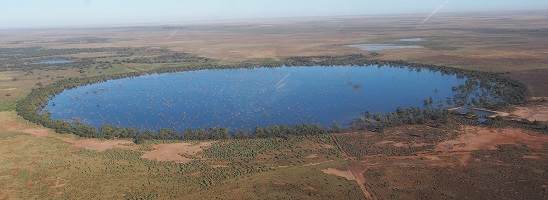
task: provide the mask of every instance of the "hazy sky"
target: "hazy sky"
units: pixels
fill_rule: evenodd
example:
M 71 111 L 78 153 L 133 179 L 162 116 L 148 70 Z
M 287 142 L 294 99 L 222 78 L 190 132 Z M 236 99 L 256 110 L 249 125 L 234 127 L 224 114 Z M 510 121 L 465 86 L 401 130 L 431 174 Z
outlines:
M 11 28 L 60 26 L 114 24 L 164 22 L 174 22 L 204 20 L 235 19 L 264 18 L 291 17 L 322 16 L 390 14 L 405 13 L 430 13 L 444 3 L 447 0 L 1 0 L 0 7 L 0 28 Z M 548 9 L 548 0 L 450 0 L 438 11 L 443 12 L 513 10 Z

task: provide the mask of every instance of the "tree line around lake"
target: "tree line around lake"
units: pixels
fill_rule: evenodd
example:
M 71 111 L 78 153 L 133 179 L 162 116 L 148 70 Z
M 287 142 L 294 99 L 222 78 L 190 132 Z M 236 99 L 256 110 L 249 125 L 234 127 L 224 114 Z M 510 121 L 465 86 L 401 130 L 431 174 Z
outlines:
M 282 125 L 278 126 L 260 127 L 250 130 L 231 131 L 223 127 L 201 128 L 195 130 L 189 129 L 179 132 L 175 130 L 165 128 L 155 131 L 105 125 L 101 127 L 94 127 L 78 122 L 71 123 L 63 120 L 52 120 L 48 111 L 43 111 L 44 107 L 53 96 L 59 94 L 65 90 L 115 79 L 129 78 L 144 75 L 210 69 L 227 69 L 288 66 L 363 66 L 367 65 L 396 67 L 419 71 L 424 69 L 442 73 L 442 75 L 455 75 L 460 78 L 468 78 L 465 84 L 452 88 L 458 94 L 453 98 L 446 100 L 448 104 L 494 109 L 502 108 L 510 104 L 520 104 L 525 102 L 529 94 L 527 87 L 520 82 L 507 78 L 504 74 L 473 71 L 443 66 L 439 66 L 401 61 L 389 61 L 371 60 L 367 57 L 360 54 L 354 55 L 298 57 L 290 57 L 281 62 L 259 63 L 249 63 L 226 65 L 221 65 L 205 63 L 192 66 L 164 67 L 144 72 L 131 72 L 91 77 L 71 78 L 59 80 L 53 84 L 33 89 L 29 95 L 18 103 L 16 109 L 17 113 L 27 120 L 53 129 L 59 133 L 72 133 L 82 137 L 97 138 L 131 138 L 138 142 L 148 139 L 177 140 L 209 140 L 281 137 L 281 138 L 293 135 L 316 135 L 334 132 L 346 131 L 336 124 L 329 128 L 318 125 L 300 124 L 289 126 Z M 441 106 L 435 108 L 422 109 L 417 107 L 404 109 L 398 108 L 394 113 L 378 114 L 367 113 L 362 117 L 358 117 L 347 129 L 381 131 L 385 128 L 405 124 L 423 124 L 429 121 L 443 122 L 446 113 Z M 424 104 L 432 103 L 432 99 Z

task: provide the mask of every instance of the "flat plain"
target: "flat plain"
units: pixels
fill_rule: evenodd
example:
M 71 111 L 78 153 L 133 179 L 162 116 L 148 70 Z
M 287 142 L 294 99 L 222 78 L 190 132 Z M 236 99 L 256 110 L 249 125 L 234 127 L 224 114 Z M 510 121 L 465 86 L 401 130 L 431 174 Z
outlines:
M 484 13 L 442 13 L 418 28 L 425 15 L 367 16 L 211 22 L 112 27 L 20 30 L 0 30 L 0 164 L 0 199 L 287 199 L 542 199 L 548 196 L 548 132 L 522 125 L 523 121 L 547 124 L 548 70 L 548 15 L 544 12 L 490 12 Z M 397 60 L 500 73 L 524 83 L 529 87 L 532 97 L 526 104 L 510 106 L 500 111 L 507 113 L 508 124 L 474 125 L 462 122 L 459 116 L 452 117 L 446 125 L 413 125 L 391 128 L 381 133 L 362 131 L 298 137 L 239 140 L 173 142 L 169 141 L 149 141 L 141 145 L 129 140 L 104 140 L 81 138 L 68 134 L 60 134 L 25 120 L 15 113 L 16 104 L 34 89 L 61 79 L 141 71 L 175 66 L 200 64 L 204 58 L 215 64 L 268 63 L 295 56 L 333 56 L 346 54 L 362 54 L 378 60 Z M 346 46 L 351 44 L 418 45 L 424 48 L 368 51 Z M 19 67 L 28 62 L 65 58 L 79 60 L 81 65 Z M 154 59 L 181 51 L 190 55 L 189 62 L 161 62 Z M 32 56 L 34 46 L 55 51 Z M 25 49 L 30 52 L 14 52 L 9 49 Z M 400 41 L 409 38 L 421 38 L 421 40 Z M 103 61 L 111 64 L 97 64 L 92 61 Z M 119 62 L 131 59 L 136 62 Z

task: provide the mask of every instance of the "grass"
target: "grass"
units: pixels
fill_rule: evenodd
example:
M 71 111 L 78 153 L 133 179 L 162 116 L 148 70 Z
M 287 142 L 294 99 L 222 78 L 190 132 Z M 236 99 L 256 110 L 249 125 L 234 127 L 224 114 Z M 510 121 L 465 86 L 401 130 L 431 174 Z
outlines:
M 319 149 L 318 142 L 328 142 L 321 138 L 295 138 L 288 141 L 274 141 L 277 139 L 251 140 L 244 142 L 250 148 L 266 144 L 278 144 L 282 142 L 282 146 L 263 147 L 256 159 L 241 157 L 196 160 L 186 164 L 179 164 L 171 162 L 157 162 L 141 158 L 142 152 L 129 150 L 115 149 L 99 152 L 76 147 L 61 140 L 65 136 L 52 133 L 45 137 L 37 137 L 21 132 L 26 128 L 40 128 L 35 125 L 27 123 L 13 112 L 0 112 L 1 126 L 5 128 L 0 131 L 0 163 L 2 163 L 0 170 L 0 194 L 7 194 L 7 198 L 27 199 L 40 198 L 53 198 L 57 199 L 76 198 L 120 199 L 134 197 L 156 196 L 161 199 L 205 197 L 209 198 L 222 197 L 254 199 L 299 197 L 305 199 L 327 199 L 339 196 L 345 196 L 351 199 L 362 199 L 361 193 L 354 182 L 336 176 L 323 173 L 321 169 L 344 166 L 344 159 L 327 151 Z M 309 153 L 320 154 L 314 158 L 303 158 Z M 139 150 L 146 151 L 152 150 L 144 146 Z M 306 164 L 323 163 L 315 165 Z

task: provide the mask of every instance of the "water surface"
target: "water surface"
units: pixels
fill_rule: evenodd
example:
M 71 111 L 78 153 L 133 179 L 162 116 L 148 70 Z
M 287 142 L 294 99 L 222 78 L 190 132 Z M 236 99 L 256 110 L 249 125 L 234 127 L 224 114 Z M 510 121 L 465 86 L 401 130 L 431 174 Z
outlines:
M 51 112 L 52 118 L 73 121 L 77 120 L 86 124 L 99 127 L 105 124 L 143 129 L 175 128 L 179 132 L 187 128 L 214 127 L 223 127 L 233 129 L 251 129 L 256 126 L 289 125 L 304 123 L 331 126 L 335 122 L 344 127 L 368 110 L 374 113 L 394 112 L 397 107 L 407 108 L 416 106 L 424 107 L 423 100 L 432 97 L 436 100 L 443 100 L 454 95 L 451 88 L 464 83 L 466 79 L 427 70 L 417 71 L 413 69 L 382 66 L 364 66 L 360 67 L 342 66 L 329 67 L 316 66 L 312 67 L 291 67 L 240 69 L 206 70 L 148 75 L 104 82 L 64 91 L 50 100 L 44 109 Z
M 480 110 L 467 108 L 461 108 L 455 111 L 459 112 L 457 113 L 464 114 L 471 113 L 478 116 L 483 117 L 491 116 L 491 115 L 495 114 L 495 113 L 487 111 Z
M 74 62 L 70 60 L 47 60 L 49 61 L 45 61 L 33 63 L 34 64 L 52 65 L 53 64 L 66 64 Z
M 406 38 L 404 39 L 400 39 L 397 41 L 410 42 L 416 42 L 425 41 L 421 38 Z
M 379 45 L 361 44 L 357 44 L 355 45 L 348 45 L 348 47 L 350 47 L 359 48 L 366 51 L 377 51 L 382 50 L 401 49 L 410 49 L 423 48 L 422 46 L 412 45 L 407 46 L 389 45 Z

